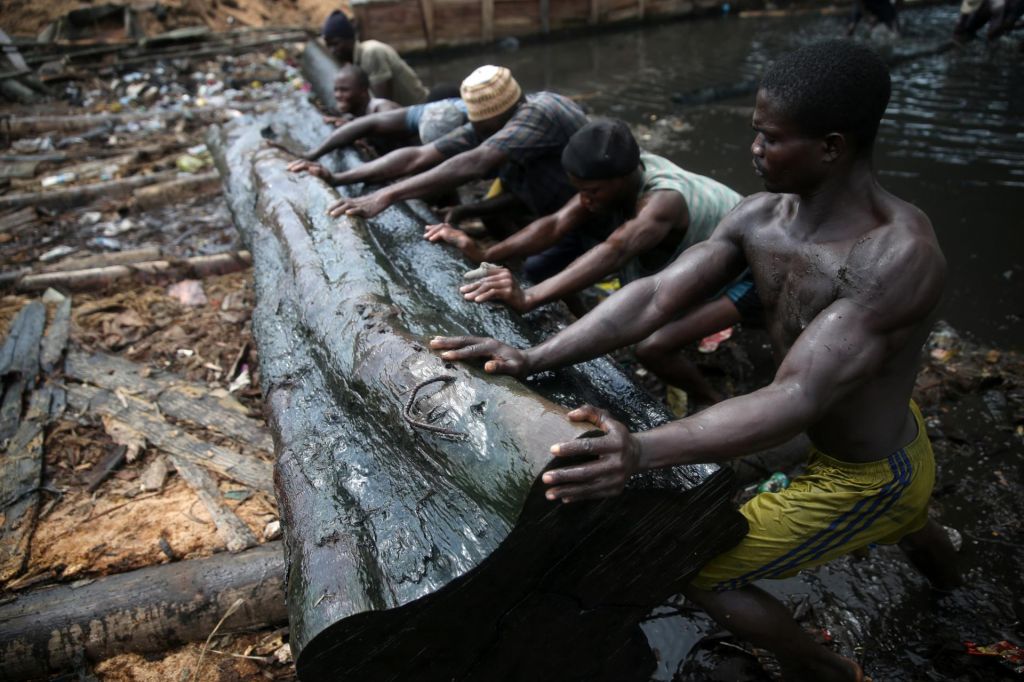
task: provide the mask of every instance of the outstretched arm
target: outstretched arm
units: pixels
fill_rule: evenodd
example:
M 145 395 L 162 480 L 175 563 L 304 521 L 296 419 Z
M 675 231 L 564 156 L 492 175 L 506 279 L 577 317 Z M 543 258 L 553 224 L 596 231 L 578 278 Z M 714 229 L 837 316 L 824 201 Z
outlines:
M 405 109 L 394 109 L 357 118 L 334 130 L 322 144 L 304 154 L 301 158 L 310 161 L 314 161 L 333 150 L 350 145 L 359 139 L 370 136 L 391 135 L 397 135 L 407 132 L 405 121 Z
M 445 242 L 457 247 L 469 258 L 476 262 L 501 262 L 508 259 L 536 254 L 553 245 L 572 229 L 582 224 L 587 218 L 589 214 L 580 203 L 578 195 L 574 195 L 561 209 L 555 213 L 537 219 L 505 240 L 489 247 L 481 247 L 478 243 L 463 232 L 445 224 L 427 226 L 424 237 L 431 242 Z
M 517 286 L 509 288 L 503 275 L 489 276 L 463 288 L 466 298 L 479 302 L 491 300 L 504 300 L 520 312 L 527 312 L 553 300 L 557 300 L 581 290 L 620 268 L 631 258 L 649 251 L 665 238 L 675 225 L 688 226 L 688 211 L 685 201 L 680 194 L 670 191 L 658 191 L 646 197 L 638 215 L 615 230 L 608 238 L 579 257 L 561 272 L 522 292 Z M 581 222 L 586 218 L 578 215 L 577 220 Z
M 434 144 L 417 149 L 429 149 L 433 163 L 426 167 L 431 169 L 384 188 L 370 195 L 342 200 L 331 207 L 330 214 L 336 217 L 344 214 L 366 217 L 372 217 L 391 204 L 407 199 L 418 198 L 437 192 L 454 188 L 471 180 L 485 176 L 489 171 L 497 169 L 508 158 L 505 152 L 493 146 L 482 145 L 456 155 L 437 166 L 442 156 Z M 403 174 L 420 171 L 407 169 Z M 366 168 L 369 164 L 360 167 Z
M 485 371 L 523 376 L 591 359 L 612 350 L 640 341 L 684 310 L 709 297 L 741 272 L 745 262 L 740 243 L 725 233 L 720 237 L 716 236 L 687 250 L 669 267 L 653 276 L 635 281 L 604 301 L 591 312 L 550 339 L 531 349 L 517 351 L 492 340 L 473 337 L 438 338 L 431 341 L 431 347 L 444 351 L 440 356 L 446 360 L 485 359 Z
M 544 481 L 555 486 L 547 492 L 550 499 L 570 500 L 616 494 L 634 471 L 680 464 L 721 461 L 776 445 L 810 428 L 840 401 L 872 379 L 896 349 L 902 349 L 933 310 L 941 294 L 944 271 L 943 259 L 934 244 L 910 244 L 894 256 L 878 255 L 883 264 L 864 267 L 882 271 L 881 276 L 836 301 L 820 313 L 793 343 L 769 387 L 719 403 L 693 416 L 637 435 L 628 434 L 614 421 L 592 409 L 580 411 L 572 418 L 597 422 L 608 436 L 553 446 L 552 452 L 561 456 L 589 454 L 597 457 L 589 463 L 545 473 Z
M 423 146 L 403 147 L 345 172 L 333 174 L 330 183 L 335 186 L 364 182 L 378 182 L 409 174 L 418 173 L 437 165 L 444 160 L 443 156 L 432 144 Z

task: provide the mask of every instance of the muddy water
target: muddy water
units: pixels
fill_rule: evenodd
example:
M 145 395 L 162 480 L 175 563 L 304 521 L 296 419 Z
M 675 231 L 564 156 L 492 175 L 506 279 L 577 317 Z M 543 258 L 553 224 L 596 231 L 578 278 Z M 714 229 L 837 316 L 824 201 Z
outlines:
M 1024 183 L 1024 60 L 1016 51 L 1018 39 L 989 47 L 977 43 L 958 51 L 907 61 L 893 68 L 893 96 L 878 140 L 876 160 L 882 182 L 889 190 L 921 207 L 932 219 L 950 263 L 950 286 L 943 314 L 954 326 L 1000 346 L 1024 347 L 1024 222 L 1021 209 Z M 801 17 L 769 19 L 723 19 L 680 22 L 590 37 L 523 46 L 516 51 L 495 51 L 418 65 L 429 80 L 457 82 L 482 62 L 508 65 L 526 90 L 548 89 L 576 96 L 596 114 L 617 116 L 648 129 L 643 145 L 692 170 L 713 176 L 746 194 L 762 189 L 750 168 L 750 108 L 754 97 L 744 96 L 707 106 L 683 107 L 671 103 L 671 94 L 755 80 L 775 55 L 797 45 L 842 34 L 844 17 Z M 947 40 L 956 10 L 945 6 L 906 12 L 907 36 L 897 45 L 881 49 L 898 57 L 934 48 Z
M 806 626 L 830 629 L 840 650 L 862 660 L 876 680 L 1020 679 L 994 662 L 964 655 L 964 640 L 986 643 L 1007 639 L 1024 645 L 1024 589 L 1023 585 L 1024 447 L 1013 429 L 1024 413 L 1024 391 L 999 382 L 985 395 L 966 395 L 929 410 L 929 429 L 940 464 L 932 512 L 943 522 L 964 532 L 960 558 L 971 588 L 936 597 L 894 548 L 875 548 L 866 559 L 849 559 L 765 586 L 796 609 Z M 959 50 L 909 59 L 893 67 L 893 96 L 877 142 L 876 161 L 882 183 L 893 193 L 915 203 L 931 217 L 950 264 L 950 283 L 942 314 L 956 328 L 987 344 L 1020 350 L 1024 345 L 1024 218 L 1024 71 L 1017 39 L 990 46 L 975 44 Z M 677 23 L 442 60 L 418 65 L 429 81 L 457 81 L 482 62 L 508 65 L 527 90 L 550 89 L 575 96 L 596 114 L 619 116 L 635 126 L 644 146 L 692 170 L 714 176 L 746 194 L 762 189 L 750 168 L 750 95 L 687 108 L 671 103 L 671 94 L 754 81 L 775 55 L 797 45 L 842 33 L 843 18 L 809 16 L 777 19 L 719 19 Z M 752 660 L 716 643 L 716 627 L 702 616 L 666 605 L 643 626 L 658 663 L 652 679 L 765 679 Z M 904 40 L 880 50 L 897 57 L 925 52 L 945 42 L 955 18 L 955 6 L 906 11 Z

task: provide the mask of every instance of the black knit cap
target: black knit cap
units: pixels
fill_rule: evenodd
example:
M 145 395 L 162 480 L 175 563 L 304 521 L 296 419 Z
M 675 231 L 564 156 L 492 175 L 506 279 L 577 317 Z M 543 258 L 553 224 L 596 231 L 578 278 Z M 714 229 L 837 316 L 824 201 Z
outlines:
M 640 149 L 627 124 L 617 119 L 596 119 L 583 126 L 571 137 L 562 153 L 562 164 L 566 172 L 579 179 L 590 180 L 610 179 L 627 176 L 638 167 L 640 160 Z
M 341 10 L 336 10 L 326 19 L 322 31 L 323 38 L 350 39 L 355 39 L 355 29 L 348 17 Z

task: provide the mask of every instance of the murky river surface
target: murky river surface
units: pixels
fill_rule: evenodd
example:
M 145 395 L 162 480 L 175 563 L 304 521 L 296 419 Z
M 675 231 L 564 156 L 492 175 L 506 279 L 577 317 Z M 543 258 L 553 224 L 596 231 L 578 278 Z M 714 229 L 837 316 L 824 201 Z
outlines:
M 989 47 L 975 43 L 962 50 L 909 61 L 893 68 L 893 95 L 877 142 L 876 165 L 885 188 L 922 208 L 932 219 L 950 263 L 950 286 L 943 315 L 955 326 L 1001 346 L 1024 347 L 1024 114 L 1024 58 L 1016 51 L 1019 38 Z M 511 52 L 497 51 L 418 65 L 429 80 L 457 82 L 482 62 L 508 65 L 526 90 L 548 89 L 579 97 L 595 114 L 616 116 L 651 129 L 643 145 L 691 170 L 712 176 L 741 192 L 752 193 L 763 189 L 750 164 L 752 95 L 698 107 L 675 106 L 669 97 L 676 93 L 755 80 L 774 56 L 797 45 L 842 34 L 845 17 L 806 17 L 699 20 L 527 46 Z M 888 51 L 900 56 L 941 45 L 950 33 L 956 9 L 946 6 L 905 12 L 906 37 Z
M 961 558 L 971 587 L 944 598 L 935 597 L 894 548 L 877 548 L 867 560 L 845 560 L 766 587 L 800 609 L 809 625 L 830 628 L 842 650 L 857 654 L 877 680 L 1021 679 L 996 663 L 963 655 L 965 639 L 988 644 L 1005 638 L 1024 645 L 1023 532 L 1024 459 L 1020 439 L 1012 433 L 1013 418 L 998 420 L 981 396 L 969 396 L 932 423 L 940 472 L 933 503 L 941 520 L 964 531 Z M 884 187 L 921 207 L 931 218 L 950 264 L 950 284 L 942 315 L 955 327 L 990 345 L 1022 349 L 1024 332 L 1024 58 L 1017 50 L 1020 37 L 994 45 L 972 44 L 964 49 L 911 59 L 893 67 L 893 96 L 877 142 L 876 163 Z M 548 89 L 577 96 L 596 114 L 622 117 L 640 132 L 644 146 L 692 170 L 713 176 L 746 194 L 762 189 L 749 164 L 751 94 L 702 106 L 682 107 L 671 102 L 671 94 L 754 80 L 775 55 L 800 44 L 841 34 L 845 18 L 807 16 L 786 18 L 718 19 L 674 23 L 418 64 L 428 80 L 457 82 L 482 62 L 508 65 L 526 90 Z M 718 666 L 706 637 L 716 629 L 699 615 L 684 619 L 667 614 L 644 625 L 659 661 L 656 679 L 758 679 L 756 673 Z M 906 36 L 888 51 L 899 56 L 926 51 L 945 42 L 956 16 L 954 5 L 905 12 Z M 1020 396 L 1011 397 L 1011 412 L 1019 408 Z

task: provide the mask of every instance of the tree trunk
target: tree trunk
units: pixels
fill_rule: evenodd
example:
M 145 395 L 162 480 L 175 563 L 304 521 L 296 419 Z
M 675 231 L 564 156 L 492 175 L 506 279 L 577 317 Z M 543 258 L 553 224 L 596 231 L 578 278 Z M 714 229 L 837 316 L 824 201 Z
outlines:
M 233 602 L 242 598 L 245 604 L 223 623 L 221 631 L 277 625 L 287 619 L 283 589 L 284 565 L 281 543 L 275 541 L 238 554 L 224 554 L 156 566 L 99 579 L 80 586 L 64 585 L 18 595 L 12 602 L 0 605 L 0 680 L 20 680 L 41 677 L 58 670 L 66 670 L 87 661 L 93 662 L 125 652 L 158 652 L 183 643 L 205 639 Z
M 589 401 L 612 407 L 633 428 L 648 428 L 667 419 L 666 413 L 606 360 L 522 382 L 441 361 L 426 345 L 434 334 L 480 333 L 525 346 L 539 341 L 538 322 L 549 333 L 559 315 L 536 316 L 528 323 L 502 308 L 463 301 L 456 288 L 468 265 L 450 250 L 422 240 L 423 220 L 432 218 L 421 204 L 399 205 L 370 222 L 327 218 L 326 209 L 338 194 L 316 178 L 286 172 L 284 155 L 261 145 L 265 128 L 309 148 L 329 132 L 310 105 L 295 100 L 276 114 L 235 122 L 211 134 L 209 142 L 224 179 L 229 205 L 253 255 L 257 301 L 253 324 L 269 418 L 279 453 L 275 476 L 289 563 L 288 587 L 292 645 L 302 679 L 498 679 L 514 670 L 517 678 L 645 679 L 653 662 L 636 625 L 640 617 L 680 587 L 680 580 L 744 535 L 746 522 L 730 507 L 731 472 L 706 465 L 643 477 L 632 490 L 614 500 L 565 506 L 546 501 L 537 478 L 550 463 L 549 445 L 582 435 L 584 428 L 565 419 L 566 407 Z

